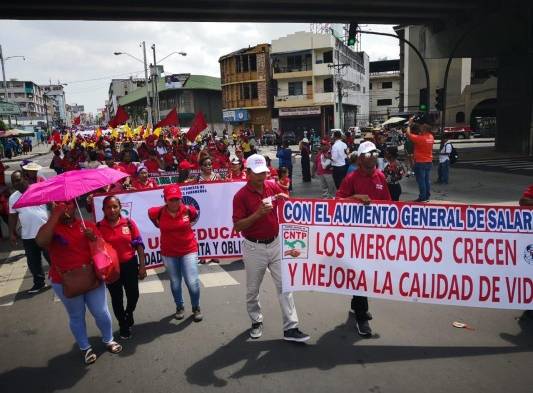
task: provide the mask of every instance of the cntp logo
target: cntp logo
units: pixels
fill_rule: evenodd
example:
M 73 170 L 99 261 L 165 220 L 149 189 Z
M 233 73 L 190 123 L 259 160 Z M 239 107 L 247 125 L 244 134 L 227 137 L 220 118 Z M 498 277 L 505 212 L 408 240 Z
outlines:
M 200 207 L 198 203 L 193 197 L 189 196 L 183 196 L 182 199 L 182 203 L 186 205 L 194 206 L 198 213 L 198 214 L 195 220 L 191 221 L 191 226 L 194 226 L 199 219 L 200 217 Z
M 282 225 L 282 242 L 283 257 L 291 259 L 308 259 L 309 237 L 309 230 L 307 227 L 294 225 Z
M 531 244 L 527 246 L 523 255 L 524 259 L 528 264 L 533 265 L 533 244 Z
M 132 210 L 132 202 L 122 202 L 121 205 L 121 215 L 126 218 L 131 218 Z

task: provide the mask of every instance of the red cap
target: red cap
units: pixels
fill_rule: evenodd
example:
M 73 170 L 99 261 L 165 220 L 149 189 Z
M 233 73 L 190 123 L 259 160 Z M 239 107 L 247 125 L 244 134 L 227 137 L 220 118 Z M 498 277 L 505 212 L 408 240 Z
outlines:
M 178 198 L 182 198 L 182 193 L 179 186 L 174 184 L 172 184 L 164 187 L 164 196 L 165 200 L 175 199 Z
M 179 164 L 178 168 L 181 170 L 189 170 L 194 168 L 194 166 L 186 160 L 182 160 Z

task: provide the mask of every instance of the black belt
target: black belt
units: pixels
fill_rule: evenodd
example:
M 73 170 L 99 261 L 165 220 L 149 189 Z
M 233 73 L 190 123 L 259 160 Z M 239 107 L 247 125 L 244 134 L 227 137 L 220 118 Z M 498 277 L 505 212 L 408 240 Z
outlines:
M 257 239 L 246 237 L 244 238 L 247 240 L 254 243 L 265 244 L 269 244 L 276 240 L 278 236 L 274 236 L 276 237 L 265 239 Z

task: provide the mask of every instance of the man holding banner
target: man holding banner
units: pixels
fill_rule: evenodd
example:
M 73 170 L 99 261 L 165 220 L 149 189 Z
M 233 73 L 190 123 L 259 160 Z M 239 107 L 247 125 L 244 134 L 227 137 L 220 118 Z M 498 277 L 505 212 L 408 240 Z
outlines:
M 355 199 L 365 204 L 370 204 L 372 200 L 386 200 L 390 201 L 391 197 L 389 192 L 384 174 L 376 168 L 377 160 L 379 152 L 373 142 L 368 141 L 361 143 L 357 151 L 358 159 L 358 169 L 344 178 L 336 194 L 337 198 Z M 368 320 L 372 318 L 368 312 L 368 298 L 361 296 L 353 296 L 351 303 L 351 308 L 355 314 L 356 320 L 356 327 L 358 334 L 364 337 L 369 337 L 372 333 Z
M 287 197 L 277 185 L 272 182 L 265 182 L 268 171 L 265 158 L 258 154 L 253 154 L 246 160 L 248 183 L 236 193 L 233 200 L 233 219 L 235 231 L 241 232 L 244 238 L 243 245 L 243 259 L 245 266 L 247 281 L 247 308 L 252 324 L 249 334 L 252 339 L 258 339 L 262 335 L 263 316 L 259 301 L 259 291 L 266 269 L 269 268 L 277 291 L 282 313 L 283 320 L 284 340 L 288 341 L 303 342 L 309 340 L 309 336 L 298 329 L 298 319 L 292 293 L 283 293 L 282 290 L 280 242 L 278 237 L 279 225 L 276 209 L 277 205 L 276 199 Z

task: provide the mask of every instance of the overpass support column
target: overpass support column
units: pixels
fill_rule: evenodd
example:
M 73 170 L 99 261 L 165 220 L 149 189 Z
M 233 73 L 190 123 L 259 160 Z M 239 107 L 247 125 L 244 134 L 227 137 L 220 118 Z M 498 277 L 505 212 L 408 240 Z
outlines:
M 496 150 L 504 152 L 510 152 L 533 155 L 533 54 L 525 54 L 521 55 L 513 54 L 499 56 L 497 98 L 497 121 Z

